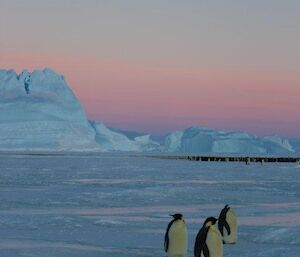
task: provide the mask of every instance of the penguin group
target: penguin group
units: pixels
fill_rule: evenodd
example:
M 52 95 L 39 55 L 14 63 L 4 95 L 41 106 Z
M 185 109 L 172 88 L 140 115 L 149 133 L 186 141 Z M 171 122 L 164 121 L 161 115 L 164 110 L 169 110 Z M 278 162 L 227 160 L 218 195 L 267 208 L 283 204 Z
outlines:
M 237 219 L 233 209 L 228 205 L 226 205 L 221 211 L 218 218 L 212 217 L 208 217 L 204 222 L 195 239 L 194 250 L 194 257 L 223 257 L 223 244 L 235 244 L 237 241 Z M 165 235 L 164 248 L 167 257 L 186 257 L 188 249 L 188 238 L 187 229 L 183 215 L 179 213 L 170 216 L 173 217 L 172 221 L 168 224 Z

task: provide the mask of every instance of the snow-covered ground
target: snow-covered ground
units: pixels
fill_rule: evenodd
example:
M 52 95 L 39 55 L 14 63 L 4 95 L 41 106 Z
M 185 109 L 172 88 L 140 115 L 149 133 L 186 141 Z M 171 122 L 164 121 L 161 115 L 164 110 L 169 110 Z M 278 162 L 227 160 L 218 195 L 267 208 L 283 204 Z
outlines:
M 220 209 L 227 203 L 233 206 L 238 216 L 239 226 L 239 242 L 235 245 L 225 245 L 224 256 L 239 257 L 300 256 L 300 167 L 293 164 L 267 164 L 263 165 L 253 164 L 249 166 L 239 163 L 207 163 L 157 159 L 140 156 L 102 154 L 98 156 L 38 156 L 4 155 L 0 156 L 0 256 L 12 257 L 28 256 L 33 257 L 100 257 L 121 257 L 164 256 L 163 239 L 166 227 L 170 219 L 168 215 L 175 212 L 182 212 L 186 218 L 189 234 L 189 256 L 193 256 L 192 251 L 195 236 L 205 217 L 211 215 L 218 216 Z

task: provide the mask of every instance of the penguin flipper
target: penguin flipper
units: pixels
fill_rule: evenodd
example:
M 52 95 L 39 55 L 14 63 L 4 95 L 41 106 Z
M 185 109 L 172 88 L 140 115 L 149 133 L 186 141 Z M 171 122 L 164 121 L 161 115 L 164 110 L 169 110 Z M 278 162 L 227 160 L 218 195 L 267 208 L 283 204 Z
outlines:
M 201 252 L 203 252 L 203 254 L 205 254 L 205 246 L 208 252 L 208 249 L 206 243 L 205 243 L 208 230 L 208 228 L 201 228 L 197 235 L 195 242 L 194 251 L 194 257 L 201 257 Z M 206 257 L 209 257 L 209 255 L 206 256 L 204 255 Z
M 194 257 L 200 257 L 201 251 L 201 247 L 200 247 L 195 244 L 194 249 Z
M 166 240 L 165 238 L 164 247 L 165 252 L 169 251 L 168 250 L 169 243 L 169 239 L 167 238 Z
M 226 222 L 225 220 L 224 225 L 227 231 L 227 234 L 230 235 L 231 234 L 231 230 L 229 225 L 227 221 Z
M 224 221 L 224 220 L 219 217 L 218 228 L 222 236 L 223 236 Z
M 174 221 L 173 219 L 168 225 L 165 235 L 164 244 L 164 249 L 166 253 L 168 251 L 169 243 L 169 235 L 168 235 L 170 228 Z
M 204 243 L 203 247 L 202 251 L 203 249 L 203 253 L 204 257 L 209 257 L 210 255 L 209 254 L 209 250 L 206 243 Z
M 195 240 L 194 249 L 194 257 L 200 257 L 201 251 L 201 246 L 199 238 L 201 231 L 202 230 L 200 230 L 197 235 Z
M 228 211 L 231 208 L 227 205 L 225 205 L 225 207 L 221 210 L 218 220 L 219 220 L 218 225 L 219 230 L 222 236 L 223 236 L 224 232 L 223 234 L 223 228 L 225 227 L 228 233 L 229 236 L 230 232 L 230 228 L 226 220 L 226 215 Z
M 200 244 L 199 243 L 197 239 L 196 240 L 194 247 L 194 257 L 201 257 L 202 245 Z
M 169 239 L 168 232 L 165 234 L 164 247 L 165 252 L 169 251 L 168 250 L 169 244 Z

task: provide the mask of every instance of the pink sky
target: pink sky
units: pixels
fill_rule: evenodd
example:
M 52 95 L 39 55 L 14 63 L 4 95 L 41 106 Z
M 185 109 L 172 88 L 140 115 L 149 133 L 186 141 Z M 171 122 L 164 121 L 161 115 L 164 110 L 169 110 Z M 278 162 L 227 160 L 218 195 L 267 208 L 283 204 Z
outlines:
M 191 126 L 202 126 L 228 130 L 242 130 L 260 135 L 275 134 L 285 137 L 300 137 L 300 100 L 300 50 L 299 15 L 300 1 L 289 0 L 283 1 L 266 0 L 236 1 L 163 1 L 159 0 L 143 1 L 138 0 L 126 1 L 103 1 L 87 0 L 83 1 L 61 0 L 42 1 L 32 0 L 20 1 L 0 0 L 0 68 L 20 70 L 49 67 L 64 75 L 68 83 L 82 103 L 90 119 L 100 120 L 109 125 L 125 129 L 161 134 Z
M 270 134 L 277 134 L 288 137 L 299 137 L 300 120 L 299 116 L 300 104 L 299 98 L 300 92 L 300 74 L 295 72 L 226 70 L 216 69 L 158 66 L 151 63 L 137 63 L 124 59 L 105 59 L 83 56 L 65 56 L 17 53 L 13 52 L 1 53 L 0 67 L 8 69 L 12 68 L 19 72 L 25 67 L 30 70 L 38 68 L 50 67 L 64 75 L 69 85 L 83 104 L 89 118 L 100 120 L 110 125 L 122 128 L 158 134 L 163 134 L 173 130 L 185 128 L 189 126 L 203 126 L 229 130 L 243 130 L 261 135 Z

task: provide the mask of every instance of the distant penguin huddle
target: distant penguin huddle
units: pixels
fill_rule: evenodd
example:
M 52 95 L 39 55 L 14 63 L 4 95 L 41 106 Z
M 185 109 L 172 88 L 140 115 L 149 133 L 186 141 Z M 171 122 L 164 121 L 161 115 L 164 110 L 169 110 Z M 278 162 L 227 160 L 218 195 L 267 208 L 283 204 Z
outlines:
M 221 210 L 218 220 L 214 217 L 208 217 L 203 224 L 196 237 L 194 248 L 194 257 L 223 257 L 223 244 L 235 244 L 237 241 L 237 218 L 232 208 L 227 205 Z M 188 241 L 187 230 L 183 215 L 181 214 L 170 215 L 174 218 L 168 225 L 165 236 L 164 247 L 167 257 L 186 257 L 188 249 Z

